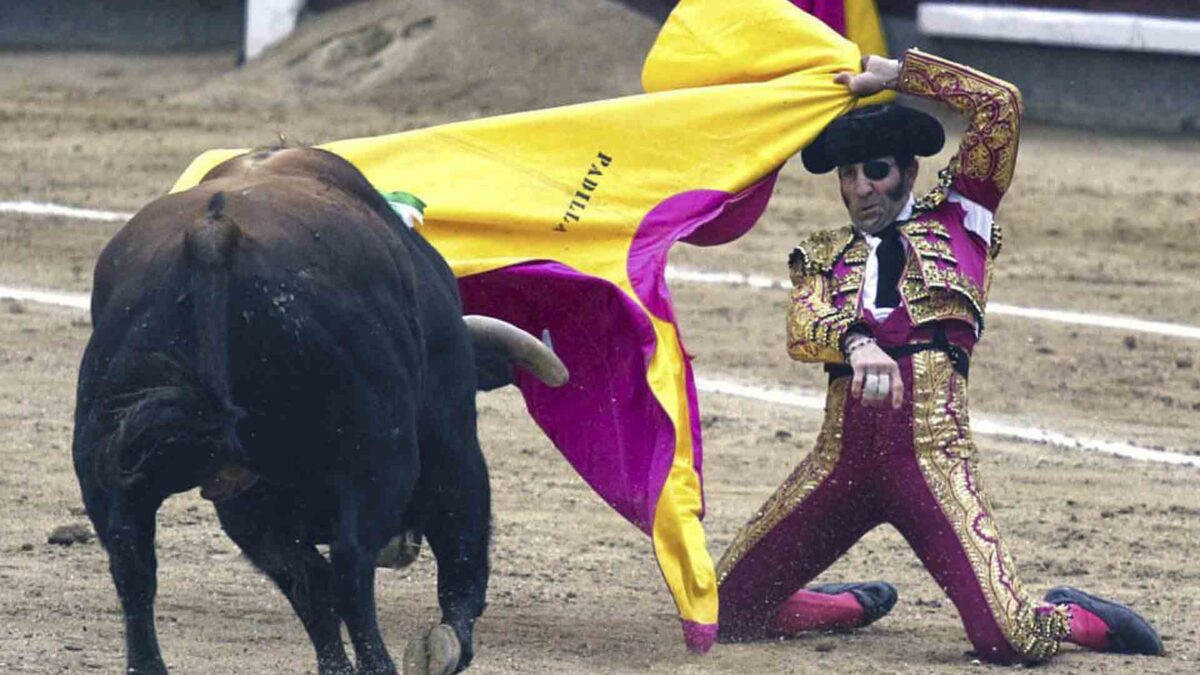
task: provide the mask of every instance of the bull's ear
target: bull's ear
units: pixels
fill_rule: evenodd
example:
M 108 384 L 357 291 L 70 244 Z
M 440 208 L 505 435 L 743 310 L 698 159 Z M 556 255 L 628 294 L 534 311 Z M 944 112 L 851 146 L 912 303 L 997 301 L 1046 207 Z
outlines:
M 559 387 L 566 383 L 569 377 L 566 367 L 550 347 L 548 333 L 544 334 L 544 342 L 515 326 L 495 318 L 468 314 L 464 319 L 473 338 L 476 352 L 476 363 L 480 381 L 479 389 L 488 390 L 485 384 L 501 383 L 489 388 L 496 388 L 513 382 L 511 366 L 516 365 L 524 368 L 548 386 Z M 494 362 L 498 359 L 503 366 Z

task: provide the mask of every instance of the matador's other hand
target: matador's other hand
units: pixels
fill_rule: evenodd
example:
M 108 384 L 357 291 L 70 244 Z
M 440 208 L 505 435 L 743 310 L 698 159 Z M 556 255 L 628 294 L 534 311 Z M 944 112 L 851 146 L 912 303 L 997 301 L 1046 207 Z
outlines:
M 899 78 L 900 64 L 899 60 L 889 59 L 875 55 L 869 55 L 862 58 L 862 72 L 857 74 L 846 71 L 837 74 L 834 79 L 835 83 L 846 85 L 855 96 L 869 96 L 885 89 L 894 87 Z
M 850 357 L 850 364 L 853 370 L 851 393 L 854 398 L 862 400 L 866 406 L 883 406 L 889 399 L 893 409 L 900 409 L 904 398 L 904 387 L 898 364 L 876 344 L 872 342 L 854 350 Z

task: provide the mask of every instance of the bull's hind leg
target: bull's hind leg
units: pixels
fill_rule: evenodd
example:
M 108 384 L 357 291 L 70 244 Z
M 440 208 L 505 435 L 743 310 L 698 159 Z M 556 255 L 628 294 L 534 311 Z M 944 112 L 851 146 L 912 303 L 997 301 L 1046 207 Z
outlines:
M 288 599 L 310 638 L 316 653 L 320 675 L 342 675 L 354 672 L 341 639 L 340 622 L 333 605 L 333 576 L 331 566 L 308 541 L 302 525 L 296 519 L 297 506 L 292 499 L 271 487 L 261 483 L 238 497 L 216 505 L 223 528 L 253 564 L 267 574 Z
M 145 496 L 135 496 L 124 492 L 89 495 L 85 488 L 85 501 L 99 538 L 108 553 L 110 571 L 123 609 L 127 663 L 126 673 L 130 675 L 158 675 L 167 673 L 156 635 L 154 605 L 157 581 L 156 577 L 157 563 L 155 551 L 155 515 L 162 499 Z
M 476 433 L 474 400 L 472 396 L 455 410 L 451 405 L 439 411 L 439 421 L 424 426 L 421 438 L 422 473 L 414 502 L 423 508 L 422 529 L 437 560 L 439 604 L 442 610 L 441 622 L 422 638 L 411 643 L 405 655 L 405 673 L 443 675 L 467 668 L 473 658 L 473 625 L 485 608 L 489 572 L 488 551 L 490 535 L 490 489 L 487 471 Z

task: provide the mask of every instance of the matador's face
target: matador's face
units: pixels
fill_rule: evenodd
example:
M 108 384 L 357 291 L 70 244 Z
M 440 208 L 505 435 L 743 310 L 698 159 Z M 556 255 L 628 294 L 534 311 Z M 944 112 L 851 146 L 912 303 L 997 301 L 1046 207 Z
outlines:
M 860 231 L 870 234 L 879 232 L 895 220 L 906 204 L 918 171 L 917 161 L 904 168 L 899 167 L 894 157 L 890 156 L 839 166 L 837 170 L 842 198 L 854 227 Z

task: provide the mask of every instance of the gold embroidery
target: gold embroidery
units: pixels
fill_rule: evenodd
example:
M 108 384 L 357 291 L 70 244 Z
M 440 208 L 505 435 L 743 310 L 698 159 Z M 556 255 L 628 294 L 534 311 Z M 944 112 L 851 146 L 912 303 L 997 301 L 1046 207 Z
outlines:
M 819 231 L 795 249 L 790 260 L 790 273 L 794 288 L 787 318 L 788 352 L 792 359 L 808 362 L 840 362 L 844 360 L 840 347 L 840 340 L 857 316 L 858 291 L 862 278 L 861 266 L 851 270 L 844 278 L 833 278 L 833 268 L 844 253 L 865 259 L 865 243 L 849 227 L 839 229 Z M 833 303 L 833 299 L 846 296 L 840 307 Z
M 970 68 L 915 50 L 909 50 L 903 62 L 899 88 L 901 92 L 935 99 L 947 104 L 968 119 L 969 125 L 951 164 L 968 177 L 980 181 L 990 180 L 999 195 L 1007 191 L 1014 173 L 1023 104 L 1019 90 L 1013 85 Z M 932 198 L 940 203 L 944 198 L 944 192 Z
M 986 267 L 984 288 L 980 289 L 967 277 L 957 270 L 958 260 L 950 245 L 952 239 L 948 226 L 935 218 L 923 217 L 902 226 L 910 249 L 916 253 L 915 260 L 908 260 L 900 290 L 914 325 L 919 325 L 932 321 L 951 318 L 965 321 L 981 332 L 991 270 L 990 265 Z M 942 269 L 941 264 L 953 266 Z
M 922 238 L 931 235 L 943 240 L 949 241 L 951 238 L 950 232 L 945 224 L 935 219 L 929 218 L 911 221 L 902 226 L 902 230 L 911 238 L 921 237 Z
M 939 289 L 930 290 L 928 297 L 922 302 L 915 303 L 910 309 L 910 314 L 914 325 L 921 325 L 928 322 L 947 319 L 957 319 L 977 328 L 977 317 L 973 305 L 963 295 L 953 292 L 949 292 Z
M 854 240 L 853 232 L 848 226 L 834 230 L 823 230 L 813 233 L 807 241 L 797 246 L 793 253 L 792 271 L 794 275 L 798 266 L 804 273 L 811 274 L 821 273 L 826 274 L 831 272 L 838 258 Z
M 868 259 L 869 252 L 863 240 L 858 240 L 843 254 L 842 261 L 848 266 L 858 266 L 865 265 Z
M 840 338 L 855 319 L 853 310 L 839 309 L 832 304 L 829 297 L 828 278 L 819 274 L 802 275 L 796 279 L 787 316 L 787 341 L 789 355 L 796 360 L 808 362 L 840 362 L 844 359 L 840 349 Z
M 989 249 L 989 255 L 991 259 L 995 259 L 998 255 L 1002 247 L 1002 229 L 1000 220 L 993 221 L 991 232 L 991 241 Z M 989 264 L 988 268 L 989 278 L 991 268 Z
M 939 260 L 952 265 L 957 265 L 957 259 L 953 253 L 948 242 L 941 240 L 929 240 L 925 238 L 914 238 L 909 240 L 920 257 L 932 260 Z
M 857 295 L 861 287 L 863 278 L 863 272 L 859 269 L 855 269 L 850 271 L 844 276 L 837 280 L 833 293 L 834 297 L 839 297 L 848 294 L 854 294 L 855 297 L 846 301 L 851 304 L 851 310 L 854 307 L 853 303 L 857 303 Z
M 926 351 L 913 355 L 914 421 L 914 447 L 920 452 L 937 450 L 951 453 L 960 458 L 969 458 L 974 449 L 961 431 L 969 428 L 966 410 L 965 388 L 950 365 L 948 358 L 941 351 Z M 937 367 L 944 360 L 946 368 Z
M 968 301 L 980 331 L 982 331 L 986 301 L 986 282 L 984 290 L 979 288 L 967 277 L 954 268 L 939 269 L 933 261 L 922 259 L 922 270 L 929 290 L 940 289 L 953 292 L 962 296 Z
M 932 211 L 941 205 L 946 199 L 956 174 L 954 170 L 956 163 L 953 158 L 949 166 L 942 169 L 938 172 L 939 181 L 932 189 L 923 196 L 915 201 L 914 211 L 918 213 Z
M 749 522 L 738 531 L 733 542 L 722 556 L 717 566 L 718 585 L 722 584 L 731 570 L 745 554 L 765 537 L 781 522 L 803 504 L 804 500 L 818 487 L 833 470 L 840 458 L 845 400 L 850 378 L 840 378 L 830 384 L 827 395 L 825 420 L 813 451 L 799 463 L 792 473 L 755 514 Z
M 1015 571 L 1015 565 L 997 530 L 975 466 L 975 448 L 970 436 L 965 381 L 955 373 L 947 355 L 936 350 L 913 354 L 913 422 L 914 444 L 919 466 L 930 490 L 953 529 L 968 559 L 993 616 L 1005 637 L 1015 650 L 1029 659 L 1042 660 L 1052 656 L 1069 632 L 1065 614 L 1048 605 L 1034 601 L 1026 592 Z
M 865 271 L 865 265 L 869 256 L 869 249 L 864 239 L 860 237 L 855 237 L 852 243 L 842 254 L 841 259 L 849 269 L 844 276 L 836 280 L 836 285 L 833 292 L 834 297 L 848 296 L 841 307 L 850 314 L 857 315 L 857 305 Z

